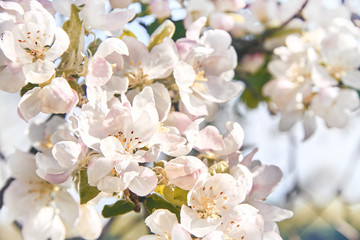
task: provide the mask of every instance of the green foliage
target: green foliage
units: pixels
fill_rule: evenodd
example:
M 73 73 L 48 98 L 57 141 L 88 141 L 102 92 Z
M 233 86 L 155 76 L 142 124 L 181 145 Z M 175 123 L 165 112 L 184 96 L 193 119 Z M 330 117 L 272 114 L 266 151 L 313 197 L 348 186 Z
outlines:
M 164 197 L 167 201 L 173 205 L 180 207 L 184 204 L 188 203 L 187 202 L 187 193 L 189 192 L 178 187 L 173 187 L 165 186 L 163 190 L 163 193 Z
M 69 37 L 70 43 L 69 47 L 66 51 L 61 58 L 61 62 L 58 68 L 60 74 L 65 73 L 73 72 L 77 70 L 80 66 L 84 58 L 80 55 L 83 48 L 83 40 L 84 34 L 82 24 L 82 22 L 79 17 L 79 13 L 80 9 L 76 5 L 72 4 L 71 7 L 71 12 L 70 19 L 65 22 L 62 27 Z
M 173 205 L 157 194 L 153 194 L 149 196 L 148 196 L 145 201 L 145 206 L 150 213 L 158 209 L 166 209 L 175 214 L 176 214 L 177 218 L 180 219 L 180 208 L 177 207 Z
M 176 29 L 172 39 L 175 41 L 181 38 L 184 38 L 185 37 L 186 31 L 184 24 L 182 20 L 177 20 L 179 21 L 174 21 L 175 27 Z
M 97 188 L 97 187 L 90 186 L 88 183 L 87 171 L 85 170 L 81 170 L 80 173 L 79 196 L 80 194 L 80 204 L 84 204 L 86 203 L 97 196 L 100 192 Z
M 101 39 L 97 38 L 88 45 L 88 49 L 91 53 L 93 56 L 101 43 L 102 42 Z
M 33 84 L 29 82 L 28 84 L 23 87 L 20 91 L 21 98 L 27 91 L 29 91 L 34 88 L 40 86 L 37 84 Z
M 102 211 L 102 215 L 106 218 L 108 218 L 124 214 L 129 212 L 133 210 L 134 209 L 134 205 L 133 203 L 126 200 L 120 200 L 115 203 L 111 205 L 105 205 Z
M 171 21 L 174 23 L 175 27 L 175 32 L 173 36 L 172 37 L 173 40 L 175 41 L 181 38 L 185 37 L 186 30 L 185 28 L 182 20 L 177 20 L 179 21 Z M 162 22 L 161 22 L 157 19 L 149 25 L 143 25 L 146 29 L 149 35 L 152 35 L 157 28 L 159 27 Z
M 215 175 L 217 173 L 230 173 L 229 165 L 225 161 L 221 161 L 213 165 L 209 168 L 209 172 L 211 175 Z
M 242 101 L 250 108 L 253 109 L 257 107 L 259 103 L 260 102 L 265 100 L 265 98 L 262 94 L 262 89 L 265 84 L 270 80 L 271 80 L 272 75 L 268 72 L 267 68 L 267 64 L 265 64 L 262 68 L 257 71 L 256 73 L 247 75 L 243 77 L 246 87 L 241 97 Z

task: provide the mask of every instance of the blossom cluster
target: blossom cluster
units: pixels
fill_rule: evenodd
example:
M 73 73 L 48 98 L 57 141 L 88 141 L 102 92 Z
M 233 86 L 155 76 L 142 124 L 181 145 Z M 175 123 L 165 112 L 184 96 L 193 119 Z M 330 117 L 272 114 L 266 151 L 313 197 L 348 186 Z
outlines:
M 18 110 L 19 116 L 29 123 L 28 134 L 33 148 L 27 153 L 18 151 L 7 158 L 12 179 L 4 194 L 4 205 L 11 219 L 21 224 L 24 239 L 63 239 L 74 236 L 92 239 L 98 238 L 102 231 L 103 219 L 133 211 L 138 212 L 145 208 L 149 215 L 144 221 L 155 235 L 144 236 L 139 239 L 281 239 L 276 223 L 292 216 L 291 212 L 263 202 L 282 179 L 281 169 L 272 165 L 264 165 L 252 159 L 256 150 L 244 157 L 240 151 L 244 137 L 243 129 L 237 122 L 225 122 L 226 133 L 221 134 L 217 127 L 205 123 L 214 119 L 219 105 L 238 96 L 244 86 L 233 80 L 237 63 L 237 56 L 229 33 L 220 29 L 205 29 L 207 17 L 201 17 L 189 23 L 185 36 L 173 41 L 174 24 L 167 19 L 153 34 L 147 46 L 123 27 L 137 14 L 133 8 L 117 9 L 119 1 L 109 1 L 114 8 L 108 13 L 105 1 L 1 1 L 0 6 L 3 10 L 0 25 L 2 33 L 0 43 L 1 53 L 0 90 L 21 94 Z M 101 216 L 95 208 L 104 197 L 117 201 L 112 205 L 104 205 Z M 61 28 L 56 25 L 54 13 L 59 13 L 68 19 Z M 92 38 L 96 31 L 102 31 L 107 36 L 103 40 L 95 39 L 89 44 L 84 41 Z M 149 1 L 151 12 L 159 13 L 157 1 Z M 49 114 L 49 118 L 43 122 L 35 120 L 38 113 Z M 167 0 L 160 6 L 166 8 Z
M 360 64 L 360 47 L 359 42 L 360 38 L 360 29 L 356 27 L 348 20 L 336 17 L 328 27 L 321 27 L 308 31 L 301 35 L 291 35 L 286 38 L 286 46 L 280 47 L 275 49 L 275 54 L 279 56 L 279 59 L 275 59 L 269 63 L 269 69 L 275 78 L 267 83 L 263 89 L 264 95 L 269 96 L 274 105 L 274 110 L 282 112 L 281 128 L 285 130 L 289 128 L 299 119 L 304 119 L 304 123 L 306 138 L 313 134 L 316 127 L 315 115 L 323 118 L 328 127 L 344 127 L 347 123 L 349 119 L 348 112 L 355 110 L 360 106 L 359 97 L 356 90 L 360 90 L 360 74 L 359 70 Z
M 241 43 L 249 43 L 243 49 L 240 45 L 237 50 L 241 55 L 240 71 L 255 74 L 265 66 L 272 77 L 258 86 L 251 82 L 251 76 L 244 74 L 250 90 L 249 95 L 267 101 L 270 111 L 281 115 L 280 130 L 287 131 L 299 120 L 303 121 L 305 135 L 305 139 L 309 138 L 316 130 L 317 118 L 321 117 L 329 128 L 336 127 L 341 128 L 347 125 L 349 118 L 349 113 L 359 108 L 359 98 L 358 94 L 360 79 L 359 69 L 360 65 L 359 23 L 360 5 L 358 1 L 349 0 L 341 1 L 294 0 L 280 1 L 276 0 L 230 1 L 212 1 L 208 0 L 196 1 L 189 0 L 186 5 L 187 15 L 184 22 L 190 24 L 201 16 L 208 16 L 208 26 L 229 31 L 233 37 Z

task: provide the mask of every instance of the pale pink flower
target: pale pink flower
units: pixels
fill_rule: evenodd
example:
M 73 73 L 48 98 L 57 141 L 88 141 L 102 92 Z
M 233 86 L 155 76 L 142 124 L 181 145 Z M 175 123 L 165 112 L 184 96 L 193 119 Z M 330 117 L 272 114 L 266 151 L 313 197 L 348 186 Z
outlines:
M 59 57 L 69 47 L 69 38 L 66 33 L 62 28 L 56 26 L 55 20 L 49 12 L 43 8 L 41 4 L 36 1 L 30 1 L 30 11 L 24 13 L 24 20 L 16 25 L 9 31 L 5 31 L 0 42 L 0 46 L 6 57 L 11 61 L 18 64 L 21 64 L 23 73 L 27 81 L 36 84 L 44 83 L 50 79 L 55 73 L 55 64 L 52 62 Z
M 182 228 L 177 219 L 176 215 L 172 213 L 166 209 L 157 209 L 149 216 L 145 220 L 146 224 L 155 235 L 146 235 L 139 238 L 139 240 L 165 240 L 169 239 L 176 240 L 190 240 L 192 239 L 189 233 Z
M 79 97 L 76 91 L 71 88 L 65 78 L 59 77 L 51 80 L 50 84 L 43 87 L 35 87 L 24 94 L 21 99 L 18 106 L 18 112 L 20 117 L 26 121 L 27 121 L 35 116 L 40 112 L 45 113 L 68 113 L 72 111 L 78 102 Z
M 206 165 L 199 159 L 195 157 L 191 156 L 182 156 L 184 157 L 179 157 L 171 160 L 165 164 L 165 171 L 167 179 L 169 180 L 169 184 L 173 184 L 183 189 L 187 190 L 191 190 L 194 186 L 198 179 L 204 176 L 206 177 L 208 173 L 208 169 Z

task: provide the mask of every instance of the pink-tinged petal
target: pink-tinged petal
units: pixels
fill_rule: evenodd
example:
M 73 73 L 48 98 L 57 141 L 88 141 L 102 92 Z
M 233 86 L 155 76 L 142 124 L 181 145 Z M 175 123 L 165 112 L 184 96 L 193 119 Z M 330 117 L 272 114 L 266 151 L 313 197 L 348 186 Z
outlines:
M 70 42 L 70 40 L 67 34 L 62 28 L 58 27 L 57 26 L 55 33 L 55 40 L 50 49 L 46 52 L 45 59 L 45 60 L 49 61 L 53 61 L 59 57 L 68 49 Z
M 150 54 L 145 44 L 135 38 L 127 36 L 123 36 L 122 39 L 126 44 L 128 48 L 129 54 L 129 56 L 124 56 L 125 62 L 127 62 L 130 66 L 131 67 L 136 67 L 140 65 L 149 59 L 150 55 Z
M 171 126 L 176 127 L 183 135 L 185 132 L 192 122 L 191 120 L 186 114 L 179 112 L 171 111 L 173 112 L 170 112 L 167 118 L 164 123 L 165 126 Z
M 195 86 L 193 86 L 194 91 L 195 91 L 204 98 L 211 102 L 220 103 L 222 103 L 230 100 L 237 96 L 244 88 L 244 84 L 242 84 L 230 81 L 225 81 L 219 77 L 212 76 L 208 76 L 208 80 L 209 81 L 203 82 Z
M 71 225 L 72 227 L 75 223 L 75 222 L 79 215 L 79 205 L 75 200 L 72 195 L 68 192 L 63 190 L 64 191 L 61 191 L 55 192 L 54 197 L 57 209 L 59 210 L 59 214 L 62 220 Z
M 199 38 L 202 28 L 205 26 L 207 19 L 206 17 L 201 17 L 198 19 L 190 25 L 186 32 L 186 38 L 188 39 L 197 41 Z
M 224 150 L 219 153 L 219 155 L 228 155 L 238 150 L 239 150 L 243 143 L 244 137 L 244 132 L 242 128 L 239 123 L 233 122 L 228 122 L 230 121 L 226 122 L 225 127 L 227 129 L 227 133 L 223 136 L 224 146 L 225 146 Z
M 23 72 L 25 76 L 28 81 L 34 84 L 38 84 L 43 83 L 49 80 L 55 73 L 55 64 L 52 62 L 38 59 L 38 60 L 32 63 L 23 65 Z
M 190 233 L 197 237 L 203 237 L 207 234 L 213 231 L 221 224 L 221 220 L 220 218 L 216 219 L 200 219 L 199 220 L 197 211 L 194 211 L 190 208 L 184 205 L 181 208 L 180 216 L 181 222 L 181 226 Z
M 201 41 L 205 46 L 210 47 L 214 49 L 216 54 L 224 54 L 228 51 L 232 41 L 231 36 L 228 32 L 222 30 L 216 29 L 212 30 L 209 30 L 205 32 L 201 38 Z
M 1 1 L 0 3 L 0 7 L 5 9 L 7 10 L 11 10 L 16 11 L 19 15 L 23 15 L 24 14 L 24 10 L 22 6 L 18 3 L 17 2 L 13 2 Z
M 173 73 L 175 78 L 175 81 L 179 88 L 184 91 L 188 92 L 192 92 L 189 88 L 192 86 L 195 80 L 196 73 L 195 72 L 192 66 L 185 62 L 179 62 L 176 66 Z
M 52 153 L 54 157 L 58 162 L 61 167 L 65 168 L 69 168 L 73 166 L 77 161 L 78 157 L 81 152 L 81 146 L 75 142 L 69 141 L 62 141 L 55 144 L 52 150 Z
M 56 239 L 65 239 L 66 235 L 66 230 L 64 224 L 56 214 L 55 212 L 55 208 L 49 206 L 41 208 L 37 214 L 33 216 L 28 218 L 26 222 L 24 223 L 22 231 L 23 236 L 27 236 L 28 239 L 46 239 L 50 238 L 55 240 Z
M 92 160 L 88 167 L 87 171 L 88 177 L 88 181 L 91 186 L 96 186 L 100 180 L 101 179 L 110 173 L 110 172 L 114 167 L 114 162 L 105 158 L 101 157 L 99 157 L 97 158 Z
M 197 44 L 195 41 L 184 38 L 180 39 L 179 38 L 176 42 L 176 46 L 179 57 L 180 60 L 184 60 L 185 61 L 191 52 L 193 47 Z
M 165 235 L 166 232 L 171 234 L 173 227 L 174 223 L 177 223 L 177 218 L 175 214 L 166 209 L 157 209 L 149 216 L 145 219 L 145 224 L 150 228 L 151 232 L 156 234 L 159 235 Z
M 192 189 L 197 181 L 201 175 L 207 175 L 208 170 L 206 166 L 202 161 L 195 157 L 191 156 L 185 156 L 183 157 L 179 157 L 172 160 L 168 162 L 165 166 L 165 171 L 170 183 L 175 185 L 183 189 L 188 190 Z
M 64 170 L 58 163 L 55 159 L 46 155 L 42 153 L 39 152 L 35 155 L 37 168 L 44 172 L 48 174 L 56 174 L 63 173 L 64 171 Z
M 199 132 L 199 133 L 194 144 L 196 148 L 200 149 L 202 151 L 212 150 L 213 151 L 219 151 L 223 150 L 225 146 L 224 143 L 222 135 L 221 135 L 216 127 L 210 125 L 208 126 L 207 126 Z
M 143 156 L 136 161 L 140 162 L 154 162 L 158 157 L 161 151 L 160 144 L 155 144 L 148 150 L 146 152 Z
M 250 204 L 259 210 L 259 214 L 263 215 L 266 220 L 278 222 L 284 220 L 293 216 L 293 212 L 292 212 L 288 210 L 279 208 L 275 206 L 267 204 L 262 201 L 251 201 Z
M 237 182 L 239 186 L 244 186 L 245 192 L 246 194 L 250 194 L 249 193 L 253 187 L 253 176 L 249 169 L 245 166 L 241 164 L 238 164 L 230 169 L 230 174 L 237 179 Z
M 241 162 L 241 164 L 247 167 L 249 167 L 252 161 L 255 154 L 257 153 L 258 149 L 259 148 L 254 148 L 252 151 L 252 152 L 245 156 Z
M 130 190 L 136 194 L 140 196 L 145 196 L 151 193 L 156 187 L 158 179 L 154 172 L 150 169 L 146 167 L 140 167 L 138 176 L 134 178 L 129 187 Z
M 100 235 L 102 231 L 102 224 L 103 226 L 102 220 L 100 216 L 94 208 L 88 205 L 84 204 L 80 206 L 80 212 L 79 217 L 76 222 L 76 229 L 80 236 L 87 239 L 97 239 Z
M 209 19 L 209 23 L 212 29 L 219 29 L 223 30 L 228 31 L 232 30 L 235 24 L 235 23 L 234 19 L 230 16 L 224 13 L 220 12 L 219 12 L 211 15 Z
M 178 61 L 177 49 L 173 40 L 169 38 L 165 38 L 161 43 L 155 46 L 151 49 L 150 55 L 148 60 L 144 66 L 144 70 L 148 75 L 150 79 L 166 78 L 172 73 L 174 68 Z
M 232 61 L 228 57 L 223 55 L 222 56 L 218 56 L 214 55 L 216 56 L 210 56 L 205 59 L 202 61 L 202 65 L 204 70 L 207 75 L 212 76 L 219 76 L 223 73 L 227 71 L 233 70 Z
M 19 103 L 18 108 L 18 112 L 20 117 L 26 121 L 37 115 L 41 111 L 42 105 L 41 99 L 39 95 L 42 88 L 36 87 L 31 90 L 25 93 L 22 97 Z
M 351 72 L 347 72 L 345 76 L 342 78 L 342 82 L 346 85 L 353 88 L 360 90 L 360 71 L 349 71 Z
M 114 38 L 108 38 L 102 42 L 99 46 L 94 56 L 101 57 L 105 58 L 107 56 L 114 52 L 121 55 L 128 55 L 129 53 L 128 48 L 124 41 L 120 40 L 122 39 Z
M 135 15 L 136 14 L 135 9 L 115 9 L 111 12 L 107 14 L 96 14 L 99 10 L 100 9 L 96 6 L 91 6 L 92 9 L 85 14 L 87 14 L 86 19 L 86 24 L 90 26 L 90 28 L 91 28 L 108 31 L 118 31 L 116 35 L 121 34 L 121 32 L 125 24 L 129 22 Z M 95 13 L 96 17 L 95 18 L 91 11 L 95 12 Z M 93 4 L 88 4 L 91 5 Z M 87 11 L 88 9 L 85 10 Z
M 64 78 L 60 77 L 61 78 L 56 78 L 52 79 L 51 83 L 42 88 L 41 92 L 41 96 L 42 106 L 41 111 L 44 113 L 67 113 L 73 110 L 78 102 L 78 95 L 76 91 L 72 89 L 68 83 Z
M 72 173 L 72 171 L 69 171 L 69 170 L 59 174 L 50 174 L 42 173 L 38 168 L 37 173 L 38 175 L 45 180 L 53 184 L 60 184 L 66 182 L 68 180 Z
M 155 15 L 156 18 L 166 18 L 171 16 L 171 10 L 169 4 L 169 0 L 150 0 L 149 6 L 151 13 L 151 14 Z
M 6 57 L 10 60 L 14 62 L 18 61 L 17 60 L 17 52 L 16 52 L 14 43 L 15 43 L 14 37 L 12 32 L 8 31 L 5 31 L 2 35 L 1 42 L 0 40 L 0 45 L 1 49 Z
M 171 235 L 172 236 L 172 240 L 190 240 L 192 239 L 190 233 L 187 232 L 179 223 L 175 222 L 173 225 L 173 227 Z
M 155 104 L 159 117 L 159 121 L 162 122 L 166 119 L 169 113 L 171 106 L 171 99 L 169 93 L 169 92 L 165 86 L 163 84 L 159 83 L 155 83 L 149 86 L 152 88 L 154 95 Z
M 100 179 L 99 183 L 97 184 L 97 188 L 102 191 L 108 193 L 120 192 L 124 191 L 127 187 L 123 180 L 118 177 L 108 176 L 103 177 L 105 178 Z
M 100 141 L 100 145 L 101 153 L 108 159 L 121 160 L 125 160 L 130 157 L 129 155 L 124 148 L 124 147 L 120 141 L 120 140 L 113 136 L 110 136 L 105 138 Z
M 21 64 L 14 62 L 10 62 L 1 70 L 0 75 L 0 89 L 4 91 L 14 93 L 19 91 L 22 87 L 26 85 L 26 80 L 24 75 L 22 71 L 22 64 Z
M 253 181 L 253 190 L 251 198 L 261 200 L 267 198 L 270 193 L 272 193 L 279 184 L 283 176 L 281 169 L 279 167 L 271 165 L 264 165 L 254 173 L 253 174 L 255 175 Z
M 85 78 L 87 86 L 101 86 L 107 83 L 110 79 L 113 73 L 112 68 L 109 62 L 107 62 L 103 57 L 99 57 L 95 56 L 89 60 L 88 67 L 88 72 Z
M 194 94 L 190 94 L 186 92 L 184 92 L 180 90 L 181 101 L 186 109 L 186 111 L 192 115 L 197 116 L 202 116 L 207 115 L 209 114 L 206 103 L 205 102 L 200 96 Z

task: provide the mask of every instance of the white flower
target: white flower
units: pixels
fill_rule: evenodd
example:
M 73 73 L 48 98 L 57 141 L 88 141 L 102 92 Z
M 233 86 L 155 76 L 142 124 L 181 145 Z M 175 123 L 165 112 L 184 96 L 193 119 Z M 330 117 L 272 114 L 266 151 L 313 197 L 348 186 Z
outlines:
M 116 8 L 109 12 L 106 12 L 106 0 L 94 0 L 90 1 L 78 0 L 54 0 L 53 5 L 56 10 L 62 14 L 66 16 L 70 16 L 71 4 L 82 5 L 80 13 L 80 17 L 82 20 L 86 30 L 90 31 L 94 29 L 105 31 L 108 35 L 113 36 L 120 36 L 122 33 L 125 24 L 129 22 L 135 15 L 135 9 L 122 9 Z
M 198 179 L 208 175 L 208 170 L 205 164 L 199 159 L 195 157 L 191 156 L 184 156 L 173 159 L 165 164 L 165 170 L 166 176 L 169 181 L 169 184 L 173 184 L 183 189 L 187 190 L 191 190 L 194 186 Z
M 77 92 L 71 88 L 65 78 L 59 77 L 51 80 L 50 84 L 43 87 L 35 87 L 24 94 L 21 99 L 18 106 L 18 112 L 21 118 L 27 121 L 35 116 L 40 112 L 45 113 L 68 113 L 73 110 L 77 103 L 79 98 Z
M 128 55 L 128 51 L 127 47 L 123 41 L 119 39 L 115 38 L 108 38 L 100 44 L 96 52 L 93 57 L 89 59 L 88 66 L 88 72 L 85 78 L 87 86 L 100 86 L 104 85 L 112 78 L 117 78 L 112 76 L 113 72 L 113 64 L 116 71 L 122 70 L 123 66 L 123 61 L 121 55 Z M 119 89 L 116 93 L 126 92 L 128 86 L 126 80 L 122 80 L 123 84 L 118 84 L 123 87 L 112 89 L 113 91 Z M 118 79 L 113 79 L 114 82 Z
M 11 61 L 22 65 L 22 70 L 26 80 L 34 84 L 39 84 L 48 81 L 55 72 L 55 64 L 52 62 L 59 57 L 69 47 L 69 38 L 66 33 L 62 28 L 57 27 L 54 18 L 48 11 L 43 8 L 41 4 L 36 1 L 30 1 L 30 11 L 24 13 L 24 21 L 14 26 L 11 31 L 5 31 L 0 42 L 0 46 L 7 58 Z
M 16 152 L 9 159 L 9 164 L 12 174 L 15 179 L 10 185 L 5 192 L 4 199 L 4 203 L 8 208 L 11 217 L 22 222 L 23 226 L 22 232 L 25 237 L 31 239 L 47 239 L 51 237 L 53 239 L 63 239 L 66 234 L 65 224 L 68 226 L 73 226 L 79 214 L 78 204 L 69 193 L 65 187 L 53 185 L 39 178 L 35 172 L 36 168 L 34 155 L 28 153 Z
M 180 58 L 180 62 L 176 66 L 174 70 L 174 77 L 179 90 L 181 101 L 189 113 L 195 116 L 200 116 L 209 115 L 209 120 L 213 117 L 216 111 L 217 103 L 222 103 L 228 101 L 236 96 L 242 89 L 241 85 L 231 81 L 234 74 L 234 70 L 237 60 L 237 56 L 235 51 L 231 44 L 231 37 L 227 32 L 220 30 L 207 30 L 200 38 L 200 32 L 206 22 L 206 18 L 200 18 L 190 26 L 186 34 L 186 38 L 180 39 L 176 42 Z
M 157 209 L 149 216 L 145 220 L 146 224 L 155 235 L 146 235 L 139 238 L 139 240 L 190 240 L 192 239 L 189 233 L 184 230 L 178 222 L 176 215 L 172 213 L 166 209 Z
M 244 186 L 239 186 L 237 183 L 235 178 L 228 174 L 217 174 L 215 175 L 207 178 L 209 179 L 199 181 L 188 194 L 188 203 L 189 207 L 183 205 L 181 209 L 181 225 L 189 232 L 197 237 L 202 237 L 216 229 L 221 224 L 223 215 L 228 211 L 232 211 L 233 207 L 245 200 L 246 194 Z
M 352 111 L 356 109 L 360 106 L 360 103 L 358 95 L 356 91 L 349 89 L 330 88 L 326 88 L 320 92 L 313 98 L 311 103 L 311 107 L 315 114 L 325 119 L 325 121 L 328 127 L 344 127 L 349 120 L 348 112 Z

